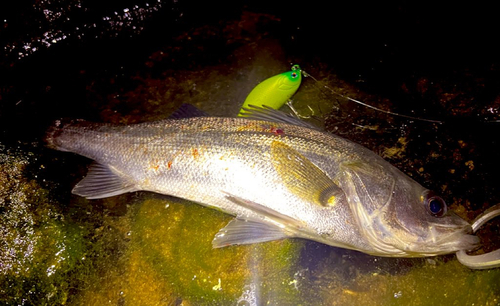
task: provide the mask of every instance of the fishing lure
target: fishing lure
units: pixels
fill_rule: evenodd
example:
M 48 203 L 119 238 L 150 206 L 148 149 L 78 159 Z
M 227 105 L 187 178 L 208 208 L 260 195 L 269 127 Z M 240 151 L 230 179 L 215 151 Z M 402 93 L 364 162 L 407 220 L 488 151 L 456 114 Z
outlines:
M 243 108 L 248 108 L 249 105 L 259 106 L 260 107 L 265 105 L 274 109 L 278 109 L 284 105 L 293 95 L 298 89 L 301 83 L 302 77 L 301 69 L 299 65 L 293 65 L 291 70 L 271 77 L 258 84 L 250 93 L 247 97 L 238 115 L 238 116 L 242 116 Z

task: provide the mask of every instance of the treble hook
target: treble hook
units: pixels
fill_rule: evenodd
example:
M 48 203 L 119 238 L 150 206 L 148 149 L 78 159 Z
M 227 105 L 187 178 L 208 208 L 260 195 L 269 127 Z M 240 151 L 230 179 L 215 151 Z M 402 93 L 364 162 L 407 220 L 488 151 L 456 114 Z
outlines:
M 288 100 L 286 104 L 291 110 L 297 118 L 304 119 L 308 119 L 312 118 L 315 114 L 313 109 L 308 105 L 307 106 L 311 112 L 311 115 L 307 116 L 300 115 L 297 110 L 293 107 L 292 102 L 292 100 Z

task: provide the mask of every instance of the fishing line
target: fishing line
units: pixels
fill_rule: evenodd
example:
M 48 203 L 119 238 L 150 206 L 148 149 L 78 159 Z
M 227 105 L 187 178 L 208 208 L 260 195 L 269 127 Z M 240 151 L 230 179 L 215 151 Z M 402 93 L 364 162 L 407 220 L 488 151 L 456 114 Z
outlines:
M 303 70 L 302 69 L 302 73 L 305 77 L 309 77 L 312 79 L 318 84 L 331 93 L 355 103 L 359 104 L 365 107 L 381 112 L 388 114 L 405 118 L 413 120 L 416 120 L 428 122 L 440 124 L 441 124 L 445 123 L 443 121 L 428 119 L 417 117 L 401 114 L 389 111 L 382 109 L 376 107 L 355 99 L 349 97 L 341 94 L 333 90 L 333 89 L 326 85 L 321 85 L 319 81 L 314 77 L 310 74 Z

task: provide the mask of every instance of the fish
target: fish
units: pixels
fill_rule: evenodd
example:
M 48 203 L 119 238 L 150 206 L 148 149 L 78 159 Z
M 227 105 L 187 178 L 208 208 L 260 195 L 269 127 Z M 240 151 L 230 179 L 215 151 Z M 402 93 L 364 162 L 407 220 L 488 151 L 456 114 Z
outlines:
M 249 106 L 243 117 L 211 117 L 187 104 L 170 118 L 158 121 L 126 125 L 117 125 L 79 120 L 57 121 L 48 129 L 45 140 L 48 147 L 81 155 L 93 160 L 88 173 L 71 191 L 75 194 L 92 200 L 142 190 L 181 198 L 220 210 L 235 217 L 216 234 L 212 242 L 214 248 L 257 243 L 292 238 L 302 238 L 337 247 L 359 251 L 371 255 L 390 257 L 426 257 L 475 249 L 479 242 L 477 237 L 471 234 L 471 225 L 451 211 L 441 197 L 421 185 L 373 152 L 359 144 L 320 129 L 311 124 L 268 107 Z
M 245 100 L 239 112 L 238 116 L 243 116 L 244 110 L 246 108 L 250 105 L 261 106 L 265 105 L 274 109 L 279 109 L 292 97 L 301 85 L 302 75 L 300 65 L 293 65 L 290 71 L 285 72 L 274 76 L 267 79 L 258 84 L 249 94 Z

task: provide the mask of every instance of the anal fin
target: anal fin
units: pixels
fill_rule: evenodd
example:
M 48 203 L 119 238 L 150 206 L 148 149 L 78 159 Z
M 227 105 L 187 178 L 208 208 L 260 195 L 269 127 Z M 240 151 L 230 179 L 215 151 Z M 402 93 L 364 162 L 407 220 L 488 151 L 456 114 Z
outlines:
M 72 193 L 89 199 L 99 199 L 118 195 L 129 192 L 136 191 L 135 184 L 131 182 L 124 177 L 116 173 L 111 167 L 94 162 L 89 168 L 87 176 L 83 179 L 73 188 Z

